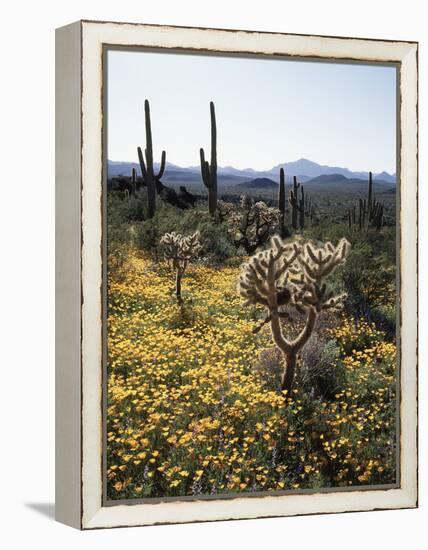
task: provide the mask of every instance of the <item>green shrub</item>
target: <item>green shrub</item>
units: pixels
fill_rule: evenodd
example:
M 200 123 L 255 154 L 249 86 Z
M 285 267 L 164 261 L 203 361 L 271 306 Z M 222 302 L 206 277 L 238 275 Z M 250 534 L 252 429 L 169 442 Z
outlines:
M 146 198 L 142 195 L 137 198 L 125 198 L 113 193 L 107 193 L 107 203 L 108 223 L 113 226 L 118 226 L 124 223 L 130 223 L 142 221 L 146 218 L 145 214 L 146 210 Z
M 300 367 L 298 375 L 298 383 L 302 385 L 308 392 L 317 397 L 328 399 L 333 399 L 335 394 L 339 388 L 343 387 L 345 375 L 341 362 L 338 360 L 340 355 L 340 349 L 335 340 L 325 338 L 318 333 L 314 333 L 303 350 L 302 350 Z
M 394 325 L 390 328 L 395 329 L 395 285 L 396 271 L 395 266 L 385 252 L 376 255 L 371 244 L 366 241 L 361 241 L 355 245 L 343 270 L 343 281 L 348 297 L 346 303 L 347 310 L 355 315 L 373 321 L 376 317 L 379 321 L 383 311 L 388 311 L 389 323 Z
M 156 254 L 157 247 L 161 236 L 172 231 L 186 235 L 196 231 L 200 231 L 200 240 L 202 245 L 200 257 L 208 263 L 220 264 L 236 256 L 236 249 L 229 236 L 226 223 L 222 223 L 210 217 L 206 209 L 200 208 L 181 210 L 170 205 L 160 203 L 154 217 L 139 224 L 137 229 L 139 248 Z

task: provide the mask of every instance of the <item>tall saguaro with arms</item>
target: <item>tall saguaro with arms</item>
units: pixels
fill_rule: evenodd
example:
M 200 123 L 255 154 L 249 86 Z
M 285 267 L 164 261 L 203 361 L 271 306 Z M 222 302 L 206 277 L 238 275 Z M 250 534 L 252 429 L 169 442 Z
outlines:
M 211 162 L 205 161 L 205 155 L 203 147 L 200 150 L 200 156 L 202 180 L 205 186 L 208 190 L 208 201 L 209 211 L 212 216 L 215 214 L 217 207 L 218 184 L 217 177 L 217 135 L 215 111 L 214 103 L 211 100 L 210 105 L 211 129 Z
M 143 181 L 147 188 L 148 207 L 147 214 L 148 218 L 153 218 L 156 210 L 156 190 L 157 184 L 164 173 L 166 161 L 166 153 L 163 149 L 161 156 L 161 161 L 159 170 L 157 174 L 154 173 L 153 151 L 151 125 L 149 101 L 146 99 L 144 104 L 145 112 L 145 121 L 146 143 L 145 153 L 146 161 L 144 160 L 144 156 L 140 146 L 137 149 L 138 155 Z

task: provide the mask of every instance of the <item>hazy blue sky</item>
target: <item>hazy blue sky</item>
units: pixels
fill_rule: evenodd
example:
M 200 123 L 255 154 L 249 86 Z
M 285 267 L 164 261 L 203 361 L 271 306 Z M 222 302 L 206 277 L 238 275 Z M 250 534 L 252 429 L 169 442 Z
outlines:
M 304 157 L 319 163 L 346 167 L 352 170 L 395 171 L 396 153 L 396 68 L 373 66 L 280 60 L 222 57 L 134 51 L 109 51 L 108 59 L 108 159 L 120 161 L 137 161 L 136 146 L 145 144 L 143 103 L 145 98 L 150 100 L 155 160 L 159 161 L 162 148 L 167 151 L 167 161 L 183 166 L 198 165 L 201 145 L 209 151 L 210 130 L 209 101 L 215 101 L 218 132 L 218 162 L 220 166 L 231 165 L 238 168 L 271 169 L 274 165 Z

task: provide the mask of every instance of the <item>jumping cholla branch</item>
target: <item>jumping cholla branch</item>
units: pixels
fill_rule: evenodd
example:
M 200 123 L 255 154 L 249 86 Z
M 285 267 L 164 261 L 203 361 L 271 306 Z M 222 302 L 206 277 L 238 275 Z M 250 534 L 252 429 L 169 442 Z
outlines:
M 201 247 L 201 244 L 199 240 L 199 232 L 195 232 L 194 234 L 188 236 L 184 236 L 178 233 L 173 232 L 167 233 L 160 239 L 160 244 L 162 248 L 165 259 L 176 272 L 176 287 L 175 291 L 177 300 L 180 304 L 182 303 L 181 288 L 182 279 L 187 268 L 189 262 L 196 258 Z
M 335 247 L 330 241 L 318 247 L 310 243 L 301 244 L 297 242 L 287 243 L 276 236 L 272 238 L 268 249 L 253 256 L 248 263 L 244 264 L 238 285 L 238 291 L 245 300 L 246 305 L 261 305 L 266 308 L 270 322 L 273 341 L 283 354 L 285 365 L 281 381 L 281 390 L 291 391 L 294 380 L 298 353 L 309 339 L 313 331 L 318 314 L 325 310 L 339 310 L 343 305 L 346 294 L 335 295 L 327 286 L 325 281 L 337 267 L 345 262 L 350 249 L 350 243 L 343 237 Z M 289 304 L 299 312 L 306 315 L 305 325 L 295 339 L 289 339 L 284 335 L 280 320 L 281 314 L 279 308 L 282 304 L 278 297 L 289 293 Z
M 239 207 L 223 201 L 218 202 L 219 211 L 223 218 L 227 219 L 234 240 L 235 246 L 242 246 L 245 250 L 247 254 L 253 254 L 258 247 L 266 243 L 274 230 L 278 226 L 280 215 L 280 211 L 276 208 L 270 207 L 262 201 L 255 202 L 252 198 L 246 195 L 241 195 Z

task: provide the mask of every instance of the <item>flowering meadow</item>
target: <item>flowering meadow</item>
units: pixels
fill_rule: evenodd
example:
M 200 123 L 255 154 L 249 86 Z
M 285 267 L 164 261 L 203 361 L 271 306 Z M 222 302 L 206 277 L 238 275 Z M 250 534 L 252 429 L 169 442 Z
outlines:
M 191 496 L 261 491 L 278 491 L 391 484 L 396 483 L 396 344 L 374 323 L 352 316 L 349 312 L 330 314 L 324 319 L 322 344 L 314 333 L 298 360 L 297 382 L 291 392 L 281 391 L 273 373 L 281 361 L 272 342 L 269 323 L 257 331 L 263 312 L 260 307 L 244 307 L 236 288 L 241 262 L 226 262 L 217 266 L 199 260 L 189 265 L 183 281 L 183 299 L 181 303 L 174 299 L 174 277 L 166 263 L 135 247 L 123 253 L 121 269 L 109 272 L 108 293 L 107 495 L 108 499 Z M 329 353 L 321 367 L 318 360 L 321 348 Z M 311 353 L 317 355 L 317 366 L 312 365 Z

